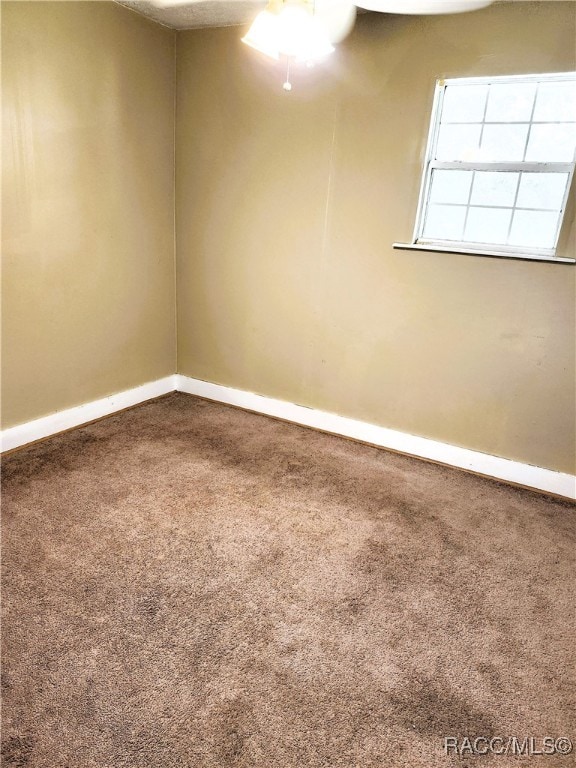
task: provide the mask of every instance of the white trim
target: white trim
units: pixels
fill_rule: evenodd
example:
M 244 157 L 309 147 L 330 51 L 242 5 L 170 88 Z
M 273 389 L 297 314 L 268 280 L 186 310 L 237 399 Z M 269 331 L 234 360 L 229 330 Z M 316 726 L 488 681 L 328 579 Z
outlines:
M 7 451 L 95 420 L 175 390 L 280 419 L 417 457 L 427 459 L 490 477 L 547 492 L 571 499 L 576 499 L 576 476 L 530 465 L 417 436 L 261 395 L 180 375 L 173 375 L 105 398 L 52 414 L 48 416 L 7 429 L 0 433 L 2 450 Z
M 238 407 L 330 433 L 354 439 L 377 446 L 474 472 L 478 474 L 552 493 L 576 500 L 576 476 L 571 475 L 502 458 L 428 439 L 283 401 L 181 375 L 176 375 L 176 387 L 178 391 Z
M 498 162 L 497 172 L 507 172 L 548 173 L 552 172 L 563 173 L 571 173 L 574 167 L 574 163 L 570 162 L 530 162 L 519 161 L 515 162 Z M 430 163 L 432 170 L 457 170 L 480 171 L 490 171 L 494 170 L 495 162 L 447 161 L 431 160 Z M 511 125 L 515 123 L 502 123 L 506 125 Z M 511 206 L 498 206 L 499 207 L 508 208 Z M 554 209 L 539 209 L 542 210 L 556 210 Z M 469 125 L 469 123 L 463 123 L 463 125 Z M 532 125 L 535 123 L 526 123 Z M 482 123 L 485 125 L 489 123 Z
M 478 77 L 460 78 L 448 78 L 439 81 L 448 85 L 475 85 L 512 82 L 537 82 L 544 79 L 548 81 L 557 81 L 574 80 L 576 77 L 576 71 L 559 71 L 561 72 L 540 73 L 517 75 L 482 76 Z
M 0 434 L 1 450 L 7 451 L 95 420 L 156 397 L 172 392 L 176 389 L 176 376 L 172 375 L 167 377 L 94 401 L 48 415 L 44 417 L 3 430 Z
M 519 252 L 515 253 L 496 250 L 466 248 L 453 244 L 449 244 L 446 240 L 445 243 L 438 242 L 437 244 L 417 243 L 408 243 L 394 242 L 391 246 L 395 249 L 404 250 L 427 251 L 442 253 L 451 253 L 482 256 L 490 256 L 503 258 L 561 263 L 576 264 L 576 259 L 538 254 L 526 252 L 526 253 Z
M 440 124 L 436 116 L 441 114 L 445 89 L 440 83 L 440 81 L 436 81 L 432 105 L 431 118 L 423 162 L 423 166 L 424 170 L 420 187 L 416 216 L 413 234 L 413 242 L 417 242 L 423 229 L 423 224 L 428 200 L 431 175 L 429 165 L 433 153 L 433 149 L 436 144 Z

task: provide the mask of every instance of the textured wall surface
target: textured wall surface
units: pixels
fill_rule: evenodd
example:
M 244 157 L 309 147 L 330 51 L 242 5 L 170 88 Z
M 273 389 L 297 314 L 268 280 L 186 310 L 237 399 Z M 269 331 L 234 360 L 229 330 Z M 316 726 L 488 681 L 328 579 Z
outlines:
M 177 243 L 179 372 L 485 452 L 561 471 L 575 471 L 575 266 L 437 253 L 397 251 L 390 244 L 411 239 L 435 82 L 435 78 L 565 71 L 575 69 L 575 5 L 571 2 L 502 4 L 471 14 L 423 18 L 368 14 L 359 18 L 354 32 L 323 67 L 294 73 L 292 93 L 281 90 L 285 72 L 240 44 L 240 29 L 179 32 L 177 59 Z M 573 203 L 562 238 L 562 253 L 574 253 Z
M 2 2 L 3 136 L 3 426 L 8 427 L 157 379 L 174 372 L 175 351 L 173 220 L 174 33 L 110 2 Z

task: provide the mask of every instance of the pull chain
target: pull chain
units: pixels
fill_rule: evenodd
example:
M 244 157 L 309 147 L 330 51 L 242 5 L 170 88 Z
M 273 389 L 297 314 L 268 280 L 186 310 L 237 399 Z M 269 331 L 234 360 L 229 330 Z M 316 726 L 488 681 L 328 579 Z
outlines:
M 283 85 L 283 89 L 286 91 L 291 91 L 292 87 L 292 85 L 290 81 L 290 57 L 287 57 L 287 61 L 286 80 Z

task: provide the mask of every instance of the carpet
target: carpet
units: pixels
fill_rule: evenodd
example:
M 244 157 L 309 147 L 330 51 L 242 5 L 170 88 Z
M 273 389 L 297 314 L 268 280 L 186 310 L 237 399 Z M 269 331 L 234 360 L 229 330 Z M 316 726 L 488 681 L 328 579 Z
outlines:
M 15 452 L 3 461 L 3 766 L 15 768 L 433 768 L 437 766 L 573 766 L 575 755 L 503 755 L 496 740 L 484 756 L 484 739 L 576 737 L 574 580 L 576 515 L 571 503 L 211 402 L 175 393 Z M 465 739 L 480 739 L 471 755 Z

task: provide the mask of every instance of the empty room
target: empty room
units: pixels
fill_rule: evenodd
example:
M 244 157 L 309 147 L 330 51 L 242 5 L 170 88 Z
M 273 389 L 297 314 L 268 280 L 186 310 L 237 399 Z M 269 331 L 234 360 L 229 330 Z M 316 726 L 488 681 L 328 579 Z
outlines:
M 65 0 L 1 0 L 2 168 L 2 767 L 20 768 L 569 768 L 576 757 L 576 181 L 576 1 L 567 0 Z

